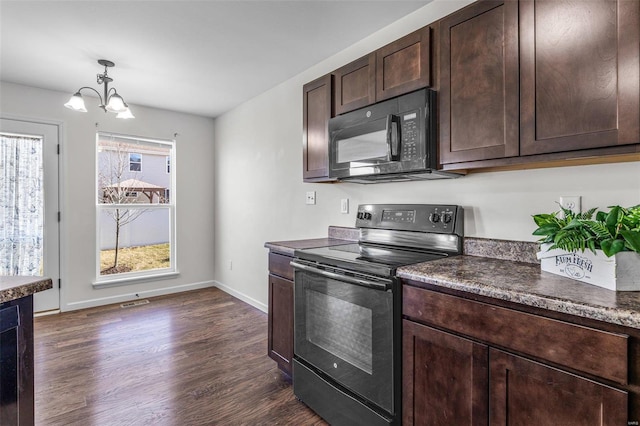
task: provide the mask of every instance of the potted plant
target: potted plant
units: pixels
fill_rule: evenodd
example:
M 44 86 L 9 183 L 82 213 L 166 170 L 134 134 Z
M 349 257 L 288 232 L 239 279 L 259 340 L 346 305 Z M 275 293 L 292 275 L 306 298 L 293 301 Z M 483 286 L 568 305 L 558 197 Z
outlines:
M 614 290 L 640 290 L 640 205 L 632 207 L 611 206 L 609 212 L 599 211 L 595 208 L 583 213 L 576 213 L 561 207 L 561 212 L 534 215 L 533 219 L 538 227 L 533 234 L 541 237 L 542 250 L 538 254 L 543 270 Z

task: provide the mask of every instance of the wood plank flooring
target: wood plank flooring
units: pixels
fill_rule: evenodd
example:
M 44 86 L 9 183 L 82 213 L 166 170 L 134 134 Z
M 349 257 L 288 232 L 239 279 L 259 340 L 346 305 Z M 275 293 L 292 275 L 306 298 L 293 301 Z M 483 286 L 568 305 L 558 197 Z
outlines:
M 119 304 L 35 318 L 35 425 L 327 425 L 324 421 L 293 396 L 291 383 L 267 355 L 267 315 L 216 288 L 211 288 L 149 299 L 149 304 L 123 309 Z

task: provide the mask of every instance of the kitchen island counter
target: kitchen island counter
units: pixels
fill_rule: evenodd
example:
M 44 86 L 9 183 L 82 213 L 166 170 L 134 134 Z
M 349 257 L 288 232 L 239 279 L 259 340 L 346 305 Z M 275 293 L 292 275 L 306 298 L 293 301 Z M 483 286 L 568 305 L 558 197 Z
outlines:
M 463 255 L 444 259 L 402 267 L 398 269 L 398 276 L 404 280 L 411 280 L 414 285 L 434 286 L 474 294 L 524 305 L 577 316 L 614 324 L 640 329 L 640 292 L 616 292 L 542 271 L 539 264 Z
M 50 289 L 53 285 L 51 279 L 39 276 L 0 276 L 0 303 L 7 302 L 31 295 L 38 292 Z

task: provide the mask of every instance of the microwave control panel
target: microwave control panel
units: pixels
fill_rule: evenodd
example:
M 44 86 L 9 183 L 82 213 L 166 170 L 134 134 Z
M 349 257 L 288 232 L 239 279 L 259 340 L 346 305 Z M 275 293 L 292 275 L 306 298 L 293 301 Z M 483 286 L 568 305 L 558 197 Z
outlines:
M 407 112 L 401 115 L 401 133 L 402 137 L 401 150 L 401 161 L 409 161 L 417 159 L 422 155 L 420 147 L 419 133 L 418 128 L 420 120 L 419 117 L 419 110 L 414 110 L 416 111 Z

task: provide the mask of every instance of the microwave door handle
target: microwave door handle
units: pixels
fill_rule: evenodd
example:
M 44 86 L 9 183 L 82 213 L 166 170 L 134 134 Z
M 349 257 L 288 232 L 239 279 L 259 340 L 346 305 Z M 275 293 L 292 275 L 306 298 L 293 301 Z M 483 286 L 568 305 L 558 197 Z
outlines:
M 399 161 L 400 159 L 400 117 L 392 114 L 389 114 L 387 117 L 386 127 L 387 139 L 389 158 L 390 161 Z

